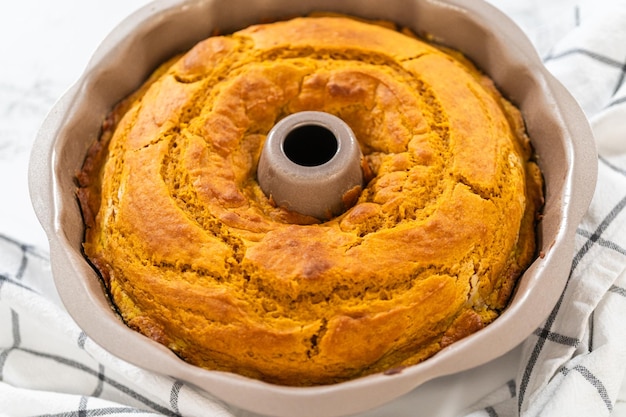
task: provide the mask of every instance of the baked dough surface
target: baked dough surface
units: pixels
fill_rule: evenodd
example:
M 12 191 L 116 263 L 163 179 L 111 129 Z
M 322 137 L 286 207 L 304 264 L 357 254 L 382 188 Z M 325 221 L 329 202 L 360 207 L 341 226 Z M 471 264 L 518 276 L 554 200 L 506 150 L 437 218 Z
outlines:
M 211 37 L 160 67 L 140 89 L 117 106 L 106 121 L 101 139 L 92 147 L 79 178 L 78 194 L 86 225 L 84 252 L 102 277 L 115 308 L 130 327 L 167 346 L 186 361 L 204 368 L 229 371 L 279 384 L 304 386 L 334 383 L 419 362 L 493 321 L 506 305 L 517 280 L 535 255 L 535 222 L 542 203 L 542 182 L 519 111 L 499 94 L 491 81 L 457 53 L 437 48 L 409 34 L 391 28 L 343 17 L 305 17 L 253 26 L 230 35 Z M 326 111 L 343 119 L 353 129 L 365 156 L 368 180 L 355 206 L 325 223 L 274 206 L 260 189 L 254 174 L 266 134 L 281 117 L 304 110 Z

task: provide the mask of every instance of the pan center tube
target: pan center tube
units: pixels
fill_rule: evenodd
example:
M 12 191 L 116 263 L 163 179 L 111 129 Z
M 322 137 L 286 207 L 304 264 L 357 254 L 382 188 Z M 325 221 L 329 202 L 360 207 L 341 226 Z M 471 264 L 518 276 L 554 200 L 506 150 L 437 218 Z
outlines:
M 290 115 L 279 121 L 268 134 L 258 163 L 257 176 L 259 184 L 264 193 L 279 207 L 323 220 L 327 220 L 344 212 L 360 193 L 363 184 L 362 155 L 358 142 L 349 126 L 341 119 L 328 113 L 313 111 L 305 111 Z

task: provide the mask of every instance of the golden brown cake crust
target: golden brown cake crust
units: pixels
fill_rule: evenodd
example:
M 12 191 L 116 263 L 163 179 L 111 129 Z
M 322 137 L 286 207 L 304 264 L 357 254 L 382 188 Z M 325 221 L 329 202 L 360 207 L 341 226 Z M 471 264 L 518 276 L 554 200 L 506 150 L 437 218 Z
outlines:
M 311 17 L 249 27 L 232 35 L 211 37 L 161 67 L 140 90 L 120 104 L 108 119 L 100 142 L 93 147 L 80 174 L 78 194 L 86 224 L 85 253 L 102 275 L 113 302 L 127 324 L 163 344 L 194 365 L 229 371 L 280 384 L 293 385 L 328 384 L 419 362 L 490 323 L 506 305 L 516 281 L 535 253 L 535 219 L 542 203 L 541 180 L 519 112 L 499 94 L 491 81 L 464 60 L 395 30 L 342 17 Z M 255 182 L 256 165 L 266 134 L 283 116 L 305 110 L 326 111 L 342 118 L 355 131 L 372 176 L 352 209 L 325 223 L 273 206 Z

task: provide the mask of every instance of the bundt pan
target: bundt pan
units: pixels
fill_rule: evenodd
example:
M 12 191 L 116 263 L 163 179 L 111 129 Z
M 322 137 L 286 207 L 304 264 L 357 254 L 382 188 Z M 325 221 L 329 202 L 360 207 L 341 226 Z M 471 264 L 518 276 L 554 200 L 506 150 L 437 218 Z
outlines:
M 96 342 L 112 354 L 140 367 L 189 382 L 237 407 L 266 415 L 298 417 L 313 416 L 341 416 L 371 410 L 435 380 L 447 379 L 462 391 L 477 382 L 453 376 L 491 364 L 513 351 L 548 315 L 564 288 L 572 260 L 575 230 L 591 200 L 596 180 L 597 160 L 591 131 L 584 114 L 570 95 L 546 70 L 531 44 L 519 28 L 501 12 L 481 1 L 444 0 L 389 0 L 382 2 L 355 0 L 167 0 L 150 3 L 122 22 L 101 44 L 81 77 L 54 107 L 42 126 L 33 148 L 29 177 L 32 203 L 49 238 L 52 269 L 58 291 L 68 311 L 82 329 Z M 493 78 L 503 94 L 521 109 L 545 179 L 545 206 L 539 232 L 540 237 L 538 257 L 521 278 L 509 306 L 495 322 L 474 334 L 445 348 L 430 359 L 395 373 L 377 374 L 334 385 L 296 388 L 270 384 L 233 374 L 205 370 L 185 363 L 169 350 L 125 326 L 114 312 L 96 274 L 82 255 L 83 222 L 76 198 L 75 176 L 82 164 L 88 147 L 97 139 L 104 117 L 118 101 L 137 88 L 159 63 L 216 32 L 227 33 L 256 23 L 307 14 L 314 11 L 331 11 L 369 18 L 390 20 L 462 52 Z

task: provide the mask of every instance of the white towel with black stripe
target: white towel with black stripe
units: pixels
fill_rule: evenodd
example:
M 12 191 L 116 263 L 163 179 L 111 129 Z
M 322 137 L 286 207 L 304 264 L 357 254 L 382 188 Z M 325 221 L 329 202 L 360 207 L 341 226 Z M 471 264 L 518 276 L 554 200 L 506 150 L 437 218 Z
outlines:
M 560 0 L 545 7 L 538 1 L 491 0 L 512 16 L 527 32 L 545 58 L 547 66 L 570 90 L 581 104 L 592 124 L 600 152 L 598 185 L 592 204 L 577 232 L 576 251 L 566 289 L 545 323 L 524 342 L 517 376 L 464 412 L 462 416 L 525 416 L 626 416 L 626 232 L 626 2 L 602 0 L 575 2 Z M 33 247 L 21 241 L 20 236 L 0 236 L 0 416 L 124 416 L 129 415 L 164 416 L 249 416 L 182 382 L 145 371 L 115 358 L 99 347 L 76 326 L 61 304 L 53 284 L 46 249 Z M 419 410 L 397 410 L 397 416 L 420 416 Z M 558 9 L 560 16 L 549 14 Z

